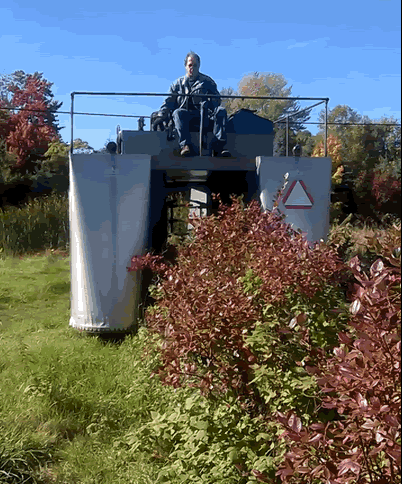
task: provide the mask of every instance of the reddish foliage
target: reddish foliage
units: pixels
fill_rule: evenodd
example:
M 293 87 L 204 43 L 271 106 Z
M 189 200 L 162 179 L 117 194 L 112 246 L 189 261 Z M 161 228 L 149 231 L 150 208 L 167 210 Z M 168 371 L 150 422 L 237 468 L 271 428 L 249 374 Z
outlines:
M 372 193 L 374 196 L 378 207 L 389 201 L 399 196 L 399 200 L 400 202 L 401 186 L 401 180 L 394 177 L 390 174 L 379 170 L 374 170 L 372 177 Z
M 230 207 L 221 208 L 218 216 L 192 220 L 195 226 L 195 239 L 178 253 L 176 266 L 158 265 L 158 257 L 148 255 L 143 258 L 134 258 L 131 270 L 136 270 L 146 266 L 158 271 L 165 277 L 159 288 L 161 295 L 157 300 L 158 308 L 147 312 L 146 319 L 149 328 L 164 337 L 161 353 L 161 364 L 159 375 L 165 383 L 175 386 L 186 384 L 200 388 L 204 392 L 233 390 L 240 398 L 245 396 L 250 401 L 259 402 L 256 388 L 251 383 L 256 356 L 245 343 L 245 335 L 253 331 L 257 321 L 261 321 L 263 308 L 268 304 L 280 304 L 291 291 L 312 296 L 330 280 L 334 280 L 343 266 L 331 250 L 321 244 L 310 248 L 308 242 L 295 232 L 274 212 L 262 213 L 259 204 L 255 201 L 243 210 L 239 201 L 234 200 Z M 241 279 L 250 268 L 260 280 L 262 300 L 257 300 L 252 295 L 246 294 Z
M 50 142 L 56 139 L 57 135 L 53 127 L 46 123 L 44 115 L 48 107 L 45 98 L 45 89 L 50 84 L 33 76 L 28 76 L 24 90 L 12 84 L 9 88 L 13 93 L 11 102 L 12 106 L 26 109 L 14 112 L 7 120 L 6 138 L 7 150 L 17 155 L 17 167 L 19 168 L 25 165 L 27 161 L 32 154 L 44 154 L 48 148 Z
M 10 122 L 10 116 L 7 110 L 1 108 L 3 108 L 7 107 L 5 101 L 0 98 L 0 141 L 1 140 L 5 139 L 9 134 L 11 129 Z
M 386 267 L 379 258 L 371 267 L 369 276 L 362 273 L 358 257 L 354 257 L 349 263 L 357 281 L 354 287 L 354 300 L 351 306 L 352 319 L 350 332 L 339 334 L 340 346 L 334 349 L 334 356 L 318 365 L 314 370 L 323 394 L 323 408 L 336 410 L 340 418 L 326 423 L 317 423 L 303 429 L 297 416 L 292 412 L 286 416 L 281 414 L 278 418 L 286 429 L 283 436 L 293 442 L 282 466 L 278 472 L 283 482 L 296 483 L 310 483 L 315 482 L 335 484 L 357 483 L 366 484 L 400 483 L 401 462 L 400 381 L 401 374 L 400 351 L 400 293 L 401 275 L 400 266 Z

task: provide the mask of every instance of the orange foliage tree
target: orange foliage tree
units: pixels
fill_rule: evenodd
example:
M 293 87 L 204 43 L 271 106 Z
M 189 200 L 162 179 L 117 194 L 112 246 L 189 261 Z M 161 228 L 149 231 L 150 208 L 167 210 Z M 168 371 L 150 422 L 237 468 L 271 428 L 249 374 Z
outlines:
M 332 180 L 333 184 L 339 184 L 342 182 L 342 178 L 344 170 L 342 163 L 342 159 L 341 152 L 342 145 L 340 140 L 336 135 L 330 134 L 327 139 L 327 150 L 328 156 L 330 156 L 332 160 Z M 312 153 L 312 157 L 325 157 L 324 142 L 320 141 L 315 147 Z

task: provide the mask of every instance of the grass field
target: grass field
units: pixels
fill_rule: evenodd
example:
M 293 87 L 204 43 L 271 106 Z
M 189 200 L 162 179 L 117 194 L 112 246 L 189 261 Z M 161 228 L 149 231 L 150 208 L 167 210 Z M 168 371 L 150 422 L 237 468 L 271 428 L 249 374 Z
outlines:
M 15 483 L 29 482 L 48 483 L 156 483 L 156 471 L 148 453 L 137 450 L 133 456 L 125 442 L 125 436 L 148 416 L 156 401 L 160 404 L 167 392 L 156 380 L 149 378 L 150 370 L 141 357 L 146 338 L 143 330 L 137 337 L 129 337 L 120 345 L 103 342 L 97 338 L 83 335 L 68 327 L 70 290 L 69 275 L 69 258 L 49 251 L 45 254 L 21 258 L 4 258 L 0 260 L 0 482 Z

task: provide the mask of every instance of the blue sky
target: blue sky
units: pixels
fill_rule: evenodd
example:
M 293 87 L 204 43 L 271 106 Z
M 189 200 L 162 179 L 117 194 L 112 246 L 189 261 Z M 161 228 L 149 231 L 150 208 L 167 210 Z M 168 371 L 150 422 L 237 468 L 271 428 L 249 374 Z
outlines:
M 281 73 L 287 80 L 294 96 L 330 98 L 329 109 L 343 103 L 374 119 L 392 115 L 401 120 L 400 78 L 401 74 L 400 24 L 401 6 L 399 0 L 355 0 L 332 2 L 313 1 L 303 2 L 291 0 L 287 2 L 258 1 L 221 3 L 208 0 L 203 2 L 129 1 L 114 2 L 77 0 L 63 2 L 47 1 L 8 0 L 6 6 L 0 6 L 1 27 L 0 36 L 0 74 L 8 74 L 20 69 L 29 74 L 39 70 L 53 85 L 54 98 L 64 103 L 60 110 L 70 110 L 70 95 L 71 91 L 167 92 L 172 81 L 184 74 L 183 58 L 190 49 L 201 56 L 201 71 L 215 79 L 219 89 L 236 86 L 243 76 L 255 71 Z M 162 98 L 78 96 L 75 102 L 75 111 L 148 115 L 160 106 Z M 115 139 L 116 124 L 125 129 L 137 129 L 136 119 L 126 118 L 75 116 L 74 137 L 86 140 L 94 149 L 101 149 L 108 138 Z M 63 140 L 70 142 L 70 120 L 68 115 L 59 115 Z M 316 121 L 320 108 L 313 110 L 311 121 Z M 314 134 L 318 129 L 310 124 L 309 128 Z

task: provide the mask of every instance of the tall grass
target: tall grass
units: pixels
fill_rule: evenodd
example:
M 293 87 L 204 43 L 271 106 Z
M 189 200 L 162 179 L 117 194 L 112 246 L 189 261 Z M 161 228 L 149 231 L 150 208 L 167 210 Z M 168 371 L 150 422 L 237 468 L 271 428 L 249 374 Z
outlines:
M 351 214 L 341 223 L 335 222 L 331 225 L 327 243 L 337 249 L 340 256 L 347 263 L 353 256 L 358 255 L 366 267 L 372 264 L 380 255 L 391 256 L 385 247 L 389 245 L 393 247 L 398 245 L 396 241 L 400 239 L 401 231 L 401 221 L 397 217 L 391 216 L 384 216 L 382 220 L 381 224 L 375 224 L 370 220 L 362 218 L 354 218 Z
M 65 249 L 68 245 L 68 196 L 60 193 L 55 193 L 46 197 L 34 199 L 22 207 L 7 207 L 4 211 L 0 211 L 0 252 L 9 255 L 15 255 L 47 248 L 52 248 Z
M 155 379 L 149 378 L 156 359 L 151 355 L 145 362 L 142 358 L 144 348 L 153 346 L 144 329 L 134 336 L 129 336 L 120 345 L 108 343 L 94 337 L 86 336 L 69 327 L 69 258 L 50 254 L 22 258 L 4 257 L 0 260 L 0 482 L 18 484 L 25 482 L 46 484 L 97 483 L 148 484 L 157 482 L 157 467 L 151 460 L 152 456 L 149 449 L 138 449 L 133 455 L 125 442 L 135 429 L 149 419 L 150 414 L 169 398 L 169 392 Z

